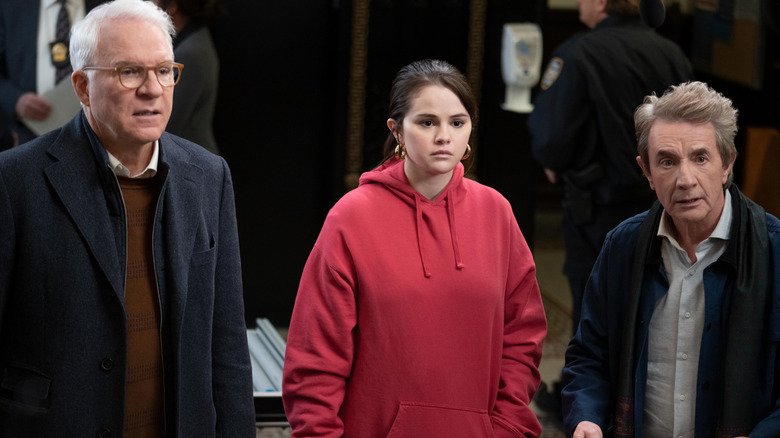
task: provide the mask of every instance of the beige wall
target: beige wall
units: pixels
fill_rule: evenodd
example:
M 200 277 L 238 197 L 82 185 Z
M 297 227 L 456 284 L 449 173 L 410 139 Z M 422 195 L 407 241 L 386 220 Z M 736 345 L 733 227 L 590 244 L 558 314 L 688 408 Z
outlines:
M 577 9 L 577 0 L 548 0 L 548 7 L 552 9 Z

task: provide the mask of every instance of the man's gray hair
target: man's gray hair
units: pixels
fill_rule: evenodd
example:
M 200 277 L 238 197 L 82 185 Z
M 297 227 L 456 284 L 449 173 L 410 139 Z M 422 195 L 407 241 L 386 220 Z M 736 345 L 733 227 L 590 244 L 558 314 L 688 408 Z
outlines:
M 645 164 L 649 166 L 649 132 L 656 121 L 661 120 L 669 122 L 682 122 L 694 124 L 704 124 L 711 123 L 714 129 L 716 144 L 721 157 L 724 170 L 736 158 L 737 152 L 734 141 L 737 131 L 737 109 L 733 106 L 732 101 L 714 90 L 704 82 L 693 81 L 670 87 L 660 98 L 654 94 L 645 97 L 643 104 L 636 109 L 634 118 L 637 140 L 637 152 Z M 733 181 L 733 172 L 729 177 L 727 185 Z
M 71 30 L 70 43 L 70 60 L 74 71 L 79 70 L 96 62 L 96 52 L 102 28 L 109 25 L 112 20 L 123 19 L 133 19 L 140 20 L 158 28 L 166 36 L 172 57 L 173 53 L 172 39 L 176 32 L 170 16 L 164 11 L 157 7 L 152 1 L 138 0 L 116 0 L 100 5 L 87 14 L 85 18 L 77 22 Z

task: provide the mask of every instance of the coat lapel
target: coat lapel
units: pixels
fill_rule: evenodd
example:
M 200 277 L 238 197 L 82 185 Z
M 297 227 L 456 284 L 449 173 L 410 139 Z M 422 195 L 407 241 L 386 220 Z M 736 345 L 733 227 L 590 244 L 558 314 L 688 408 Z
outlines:
M 190 163 L 186 154 L 167 133 L 160 138 L 161 158 L 167 176 L 161 196 L 161 208 L 157 211 L 158 217 L 157 224 L 162 226 L 163 232 L 162 246 L 157 249 L 162 250 L 165 257 L 167 268 L 166 278 L 171 280 L 161 292 L 165 295 L 163 301 L 171 306 L 166 312 L 172 319 L 171 324 L 178 336 L 186 306 L 190 266 L 196 234 L 200 223 L 201 191 L 202 169 Z
M 80 117 L 75 117 L 62 131 L 49 150 L 54 162 L 43 171 L 85 241 L 88 248 L 121 302 L 124 302 L 124 267 L 119 246 L 125 239 L 117 239 L 113 230 L 124 230 L 121 198 L 110 171 L 101 172 L 88 138 L 81 125 Z M 155 225 L 155 263 L 162 264 L 163 273 L 157 280 L 164 312 L 171 318 L 171 325 L 178 337 L 186 305 L 190 267 L 196 234 L 200 223 L 202 169 L 190 163 L 187 155 L 170 136 L 164 134 L 160 141 L 161 155 L 159 168 L 165 178 Z
M 50 155 L 54 158 L 54 162 L 44 169 L 44 173 L 85 241 L 88 248 L 120 300 L 124 302 L 124 267 L 120 263 L 114 232 L 118 221 L 122 220 L 121 213 L 107 201 L 111 196 L 106 191 L 105 182 L 101 180 L 95 158 L 88 139 L 80 125 L 81 117 L 77 116 L 69 123 L 63 127 L 60 134 L 49 149 Z

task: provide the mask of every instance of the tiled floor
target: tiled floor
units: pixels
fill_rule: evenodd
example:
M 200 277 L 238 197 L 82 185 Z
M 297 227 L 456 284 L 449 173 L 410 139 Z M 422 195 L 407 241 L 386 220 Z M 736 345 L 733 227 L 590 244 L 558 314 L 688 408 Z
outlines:
M 554 383 L 560 379 L 560 373 L 564 363 L 564 355 L 571 333 L 571 299 L 568 283 L 562 273 L 564 251 L 560 221 L 560 210 L 554 206 L 537 212 L 533 252 L 537 268 L 537 278 L 543 299 L 548 325 L 548 333 L 545 341 L 540 368 L 541 379 L 551 389 Z M 543 426 L 541 438 L 553 438 L 564 437 L 559 417 L 542 411 L 535 403 L 531 405 Z
M 564 251 L 560 223 L 560 211 L 555 207 L 547 207 L 537 212 L 533 251 L 537 269 L 537 279 L 539 283 L 548 322 L 548 332 L 543 351 L 543 355 L 540 366 L 542 381 L 552 388 L 554 382 L 559 380 L 564 360 L 564 353 L 571 331 L 571 298 L 566 280 L 562 273 Z M 541 438 L 564 438 L 560 422 L 557 417 L 541 410 L 533 402 L 532 406 L 543 426 Z M 290 437 L 289 428 L 265 428 L 257 431 L 257 438 L 286 438 Z

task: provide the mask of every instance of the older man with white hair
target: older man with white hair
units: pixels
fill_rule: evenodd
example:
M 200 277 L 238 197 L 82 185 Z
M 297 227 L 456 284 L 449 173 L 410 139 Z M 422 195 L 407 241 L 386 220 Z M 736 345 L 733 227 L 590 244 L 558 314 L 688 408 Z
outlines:
M 83 111 L 65 126 L 0 155 L 0 383 L 0 437 L 255 437 L 251 376 L 244 317 L 237 229 L 231 176 L 225 161 L 195 144 L 163 132 L 171 112 L 173 91 L 184 67 L 174 62 L 171 40 L 174 31 L 168 15 L 149 1 L 117 0 L 95 8 L 73 28 L 70 43 L 73 85 Z

